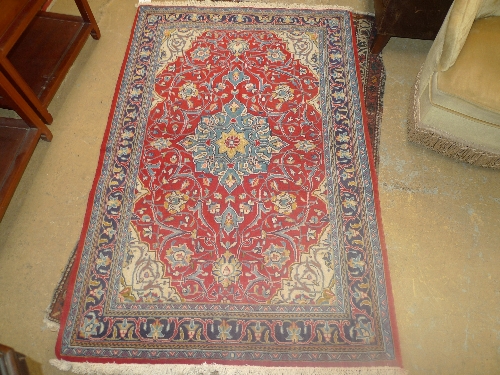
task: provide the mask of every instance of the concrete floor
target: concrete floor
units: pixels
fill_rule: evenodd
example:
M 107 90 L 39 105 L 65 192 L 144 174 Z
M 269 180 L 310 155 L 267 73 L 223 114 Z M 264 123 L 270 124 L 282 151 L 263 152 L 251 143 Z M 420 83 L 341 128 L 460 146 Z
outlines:
M 431 42 L 392 38 L 383 53 L 387 74 L 384 113 L 382 127 L 379 177 L 380 199 L 404 364 L 411 374 L 500 374 L 500 172 L 458 163 L 406 141 L 407 104 L 416 75 L 430 47 Z M 78 238 L 118 75 L 135 13 L 135 0 L 89 0 L 103 33 L 100 41 L 89 40 L 49 108 L 55 119 L 51 127 L 55 139 L 50 143 L 40 141 L 0 227 L 0 342 L 28 355 L 31 374 L 60 374 L 47 363 L 54 355 L 56 333 L 45 328 L 43 321 L 44 312 L 69 255 Z M 335 4 L 348 5 L 360 11 L 373 12 L 371 0 L 345 1 Z M 69 0 L 57 0 L 52 10 L 75 13 Z

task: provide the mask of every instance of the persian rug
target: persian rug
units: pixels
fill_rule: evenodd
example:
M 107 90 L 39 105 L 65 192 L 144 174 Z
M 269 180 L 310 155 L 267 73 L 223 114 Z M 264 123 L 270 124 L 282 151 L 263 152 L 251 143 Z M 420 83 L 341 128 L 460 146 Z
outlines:
M 356 36 L 356 43 L 358 54 L 362 88 L 366 112 L 366 120 L 376 170 L 379 159 L 380 127 L 382 117 L 383 107 L 383 98 L 385 83 L 385 71 L 381 55 L 375 55 L 371 54 L 369 49 L 375 36 L 375 28 L 374 17 L 370 15 L 356 13 L 352 13 L 353 20 Z M 61 316 L 63 309 L 68 287 L 69 278 L 74 262 L 76 254 L 76 248 L 72 252 L 68 262 L 63 272 L 60 280 L 55 290 L 45 318 L 45 324 L 54 330 L 58 330 Z
M 291 9 L 259 5 L 205 4 L 198 6 L 140 5 L 115 97 L 68 289 L 57 344 L 55 366 L 77 372 L 135 373 L 153 372 L 171 374 L 203 373 L 236 374 L 267 374 L 403 373 L 379 212 L 374 164 L 370 150 L 352 13 L 343 9 Z

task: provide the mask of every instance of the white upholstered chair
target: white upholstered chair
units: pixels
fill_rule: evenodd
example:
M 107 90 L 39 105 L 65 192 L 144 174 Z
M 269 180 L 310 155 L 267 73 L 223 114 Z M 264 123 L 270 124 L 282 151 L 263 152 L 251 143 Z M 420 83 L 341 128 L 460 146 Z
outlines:
M 500 168 L 500 0 L 455 0 L 433 44 L 417 80 L 408 126 L 409 139 L 453 158 L 486 167 Z

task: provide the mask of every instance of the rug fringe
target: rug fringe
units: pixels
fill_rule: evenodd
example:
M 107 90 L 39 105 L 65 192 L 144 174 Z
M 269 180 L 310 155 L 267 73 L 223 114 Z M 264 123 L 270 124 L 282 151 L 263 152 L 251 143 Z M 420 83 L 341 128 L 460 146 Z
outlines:
M 359 367 L 325 368 L 283 367 L 279 368 L 273 367 L 251 366 L 236 366 L 212 364 L 205 363 L 200 365 L 176 364 L 163 365 L 161 364 L 117 364 L 113 363 L 107 364 L 84 362 L 86 363 L 76 363 L 54 359 L 49 361 L 54 366 L 63 371 L 71 371 L 77 374 L 120 375 L 211 375 L 215 374 L 220 375 L 260 375 L 264 374 L 269 375 L 408 375 L 407 371 L 403 369 L 395 367 Z
M 355 10 L 351 7 L 331 5 L 316 5 L 312 4 L 286 3 L 282 3 L 278 2 L 274 3 L 266 3 L 249 1 L 239 2 L 223 1 L 201 0 L 166 1 L 162 0 L 139 0 L 135 7 L 143 5 L 164 6 L 187 6 L 210 7 L 217 7 L 262 8 L 271 9 L 276 8 L 295 9 L 318 10 L 344 10 L 358 14 L 361 14 L 373 16 L 375 14 L 368 12 L 362 12 Z
M 445 132 L 439 132 L 432 129 L 419 126 L 420 122 L 419 99 L 418 88 L 420 84 L 420 79 L 422 72 L 422 68 L 417 76 L 413 94 L 410 98 L 408 110 L 407 131 L 409 141 L 422 145 L 427 148 L 459 161 L 466 162 L 473 165 L 487 168 L 500 169 L 500 154 L 491 152 L 483 150 L 471 143 L 467 144 L 453 139 L 453 136 Z
M 43 320 L 44 325 L 51 331 L 54 332 L 58 332 L 60 328 L 60 324 L 57 323 L 50 320 L 46 317 Z M 47 312 L 46 313 L 47 315 Z
M 60 323 L 56 321 L 56 319 L 51 317 L 52 312 L 60 294 L 64 289 L 64 283 L 67 279 L 74 263 L 75 255 L 78 245 L 78 241 L 73 249 L 69 258 L 61 274 L 59 279 L 53 292 L 51 301 L 49 305 L 45 311 L 43 322 L 48 329 L 52 331 L 58 331 L 60 327 Z

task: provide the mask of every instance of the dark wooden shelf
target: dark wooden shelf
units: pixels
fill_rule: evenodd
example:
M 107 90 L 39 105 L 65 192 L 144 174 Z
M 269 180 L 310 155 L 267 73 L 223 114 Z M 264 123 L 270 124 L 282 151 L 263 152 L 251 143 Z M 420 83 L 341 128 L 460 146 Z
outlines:
M 73 0 L 80 11 L 80 17 L 41 11 L 46 0 L 0 0 L 0 107 L 15 110 L 23 120 L 0 118 L 0 221 L 39 139 L 52 140 L 52 134 L 46 125 L 52 123 L 52 117 L 47 107 L 90 35 L 95 39 L 100 39 L 100 32 L 87 0 Z
M 47 107 L 90 34 L 92 25 L 83 21 L 81 17 L 45 12 L 39 12 L 32 22 L 12 48 L 7 56 L 10 62 L 39 99 L 43 106 Z M 0 107 L 9 108 L 8 103 L 0 97 Z
M 19 1 L 13 0 L 0 0 L 0 7 L 2 10 L 0 13 L 0 49 L 3 54 L 7 54 L 10 49 L 15 43 L 37 14 L 46 1 L 47 0 L 23 0 Z
M 22 175 L 40 138 L 40 129 L 30 127 L 22 120 L 6 118 L 0 118 L 0 218 L 2 217 Z

